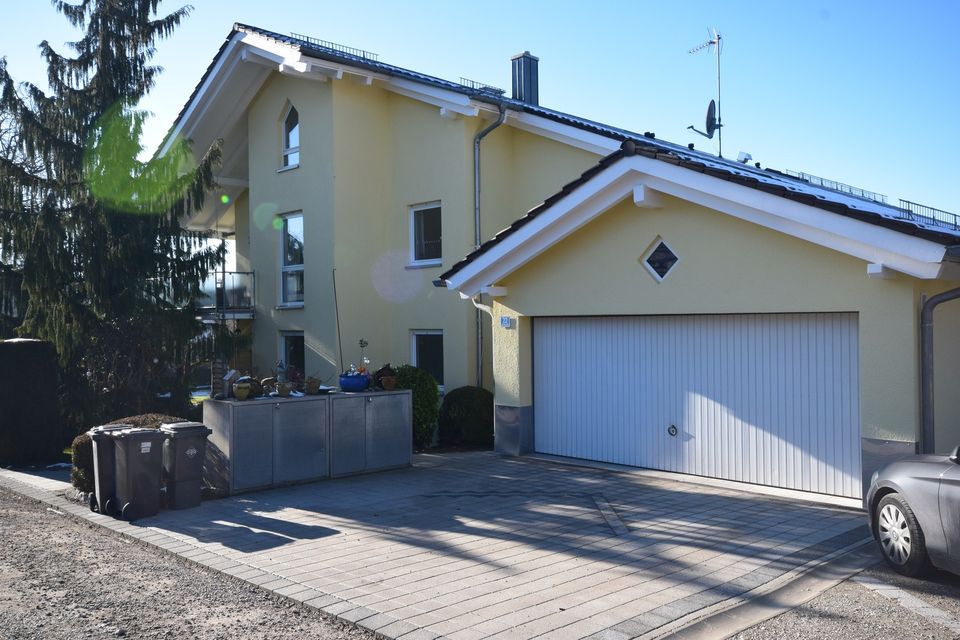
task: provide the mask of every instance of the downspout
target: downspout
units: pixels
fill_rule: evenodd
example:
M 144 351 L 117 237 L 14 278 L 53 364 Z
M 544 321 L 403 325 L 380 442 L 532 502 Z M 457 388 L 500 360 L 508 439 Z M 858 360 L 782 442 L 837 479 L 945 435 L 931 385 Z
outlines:
M 921 428 L 919 448 L 921 453 L 933 454 L 935 450 L 934 391 L 934 357 L 933 344 L 934 330 L 933 313 L 936 307 L 941 303 L 960 298 L 960 287 L 932 296 L 923 303 L 921 314 Z
M 473 149 L 474 181 L 474 215 L 475 237 L 475 249 L 479 248 L 482 240 L 481 233 L 481 199 L 480 144 L 483 138 L 502 124 L 506 118 L 506 111 L 502 103 L 498 105 L 499 115 L 498 120 L 475 135 Z M 476 387 L 482 387 L 483 379 L 483 350 L 482 327 L 482 315 L 479 306 L 476 311 Z M 478 300 L 473 302 L 476 306 Z

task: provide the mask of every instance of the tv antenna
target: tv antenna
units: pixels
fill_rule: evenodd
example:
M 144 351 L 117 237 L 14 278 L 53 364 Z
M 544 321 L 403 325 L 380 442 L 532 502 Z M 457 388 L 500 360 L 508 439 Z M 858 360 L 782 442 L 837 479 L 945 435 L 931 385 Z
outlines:
M 720 59 L 722 47 L 722 39 L 721 34 L 715 30 L 708 30 L 710 38 L 687 52 L 693 54 L 712 47 L 716 54 L 717 76 L 717 97 L 715 101 L 711 100 L 708 106 L 705 121 L 705 131 L 700 131 L 692 125 L 686 127 L 712 140 L 715 132 L 718 136 L 719 154 L 722 159 L 722 127 L 720 111 L 721 71 Z

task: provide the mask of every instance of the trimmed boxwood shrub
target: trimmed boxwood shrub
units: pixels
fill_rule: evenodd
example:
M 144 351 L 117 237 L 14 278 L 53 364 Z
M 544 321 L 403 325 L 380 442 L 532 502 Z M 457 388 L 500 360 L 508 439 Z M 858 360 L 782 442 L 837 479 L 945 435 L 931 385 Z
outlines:
M 61 430 L 58 399 L 59 371 L 56 353 L 52 344 L 46 341 L 14 339 L 0 342 L 0 442 L 0 466 L 57 462 L 60 458 L 67 439 Z
M 72 459 L 71 482 L 79 491 L 90 492 L 94 490 L 94 475 L 92 441 L 87 433 L 82 433 L 73 440 L 72 447 Z M 128 424 L 135 427 L 157 429 L 163 424 L 187 421 L 185 419 L 162 414 L 151 413 L 122 418 L 112 421 L 106 424 Z
M 438 419 L 439 441 L 442 446 L 456 446 L 460 445 L 486 447 L 492 447 L 494 439 L 493 393 L 480 387 L 465 386 L 453 390 L 446 394 L 439 411 Z
M 402 365 L 396 369 L 397 378 L 396 389 L 412 389 L 413 444 L 415 449 L 424 449 L 432 443 L 436 424 L 439 398 L 439 391 L 437 383 L 431 375 L 425 371 L 411 365 Z

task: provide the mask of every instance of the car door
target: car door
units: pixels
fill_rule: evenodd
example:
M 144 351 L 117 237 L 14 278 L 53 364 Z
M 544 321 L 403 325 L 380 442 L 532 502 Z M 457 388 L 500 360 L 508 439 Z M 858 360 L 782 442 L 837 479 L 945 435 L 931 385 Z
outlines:
M 948 553 L 949 562 L 952 566 L 944 567 L 955 573 L 960 573 L 960 464 L 953 464 L 941 477 L 939 495 L 940 516 Z

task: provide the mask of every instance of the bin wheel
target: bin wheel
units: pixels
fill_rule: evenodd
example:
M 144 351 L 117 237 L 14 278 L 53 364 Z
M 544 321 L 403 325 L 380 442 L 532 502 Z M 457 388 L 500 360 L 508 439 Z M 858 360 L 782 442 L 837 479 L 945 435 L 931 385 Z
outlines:
M 121 519 L 125 521 L 131 521 L 132 510 L 131 503 L 127 503 L 122 507 L 121 514 Z
M 91 493 L 88 501 L 89 507 L 92 512 L 99 512 L 98 503 L 95 494 Z
M 105 502 L 101 511 L 103 513 L 106 515 L 113 515 L 115 510 L 112 498 L 108 498 Z

